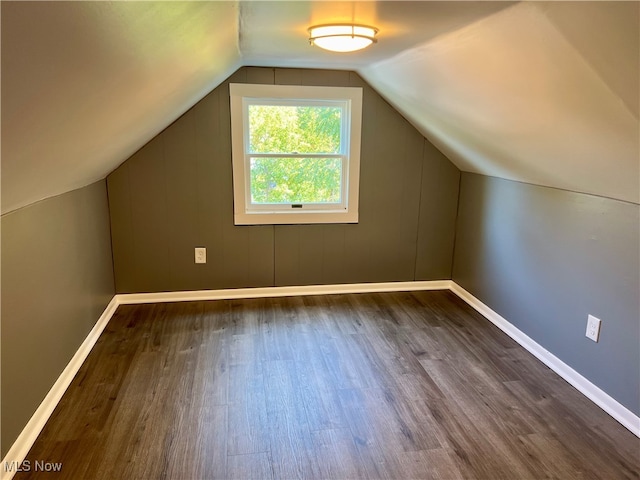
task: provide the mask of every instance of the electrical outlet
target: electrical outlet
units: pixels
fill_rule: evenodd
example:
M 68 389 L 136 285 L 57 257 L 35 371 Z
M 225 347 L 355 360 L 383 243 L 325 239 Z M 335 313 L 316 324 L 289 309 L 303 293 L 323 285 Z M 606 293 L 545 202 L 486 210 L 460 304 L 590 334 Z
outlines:
M 586 336 L 595 342 L 598 342 L 600 331 L 601 324 L 601 320 L 591 315 L 588 315 L 588 319 L 586 332 Z
M 206 262 L 206 248 L 204 247 L 196 247 L 195 250 L 195 263 L 198 264 L 205 264 Z

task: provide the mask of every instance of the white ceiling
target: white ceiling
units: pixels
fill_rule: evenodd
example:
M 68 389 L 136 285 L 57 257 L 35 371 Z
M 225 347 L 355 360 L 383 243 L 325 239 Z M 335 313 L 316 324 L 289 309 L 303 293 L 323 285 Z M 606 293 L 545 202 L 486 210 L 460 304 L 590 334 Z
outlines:
M 588 2 L 572 6 L 577 11 L 569 24 L 577 32 L 574 44 L 555 20 L 556 12 L 564 13 L 567 5 L 526 3 L 508 9 L 364 68 L 361 74 L 409 119 L 462 170 L 520 181 L 594 194 L 638 203 L 640 179 L 638 103 L 638 4 L 629 2 L 616 7 Z M 602 64 L 594 49 L 602 50 Z M 587 60 L 593 52 L 595 62 Z M 581 20 L 583 29 L 576 26 Z
M 2 2 L 2 213 L 88 184 L 103 178 L 241 65 L 350 69 L 358 72 L 463 170 L 640 203 L 639 99 L 640 13 L 639 2 L 541 2 L 512 4 L 505 2 L 280 2 L 246 1 L 238 2 Z M 306 28 L 312 24 L 353 20 L 379 27 L 379 43 L 361 53 L 333 54 L 308 46 Z
M 238 4 L 234 2 L 28 2 L 3 2 L 1 6 L 1 42 L 2 213 L 7 212 L 39 200 L 84 186 L 103 178 L 159 132 L 241 66 L 238 45 Z

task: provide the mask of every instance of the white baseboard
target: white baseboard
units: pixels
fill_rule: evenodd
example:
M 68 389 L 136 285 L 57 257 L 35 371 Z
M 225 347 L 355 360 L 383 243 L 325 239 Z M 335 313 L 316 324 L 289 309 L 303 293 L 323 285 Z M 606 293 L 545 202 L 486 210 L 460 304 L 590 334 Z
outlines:
M 0 480 L 10 480 L 16 473 L 15 468 L 9 470 L 8 465 L 16 466 L 21 464 L 56 407 L 108 323 L 118 306 L 117 298 L 113 297 L 96 323 L 45 397 L 4 458 L 0 467 Z
M 452 283 L 449 279 L 440 281 L 420 281 L 372 283 L 295 286 L 247 288 L 216 290 L 187 291 L 129 294 L 117 294 L 119 304 L 134 304 L 191 301 L 251 298 L 280 297 L 292 296 L 342 294 L 355 293 L 372 293 L 402 291 L 435 290 L 450 289 Z
M 533 340 L 497 313 L 456 283 L 452 282 L 451 290 L 462 299 L 538 359 L 606 412 L 635 435 L 640 437 L 640 418 L 572 368 Z
M 16 466 L 22 462 L 65 392 L 119 305 L 170 302 L 312 295 L 430 290 L 450 290 L 457 295 L 541 361 L 582 393 L 634 434 L 640 438 L 640 418 L 533 340 L 475 297 L 451 280 L 423 281 L 277 287 L 275 287 L 131 294 L 121 294 L 115 295 L 86 338 L 14 443 L 0 465 L 0 480 L 10 480 L 16 472 L 4 468 L 13 461 Z

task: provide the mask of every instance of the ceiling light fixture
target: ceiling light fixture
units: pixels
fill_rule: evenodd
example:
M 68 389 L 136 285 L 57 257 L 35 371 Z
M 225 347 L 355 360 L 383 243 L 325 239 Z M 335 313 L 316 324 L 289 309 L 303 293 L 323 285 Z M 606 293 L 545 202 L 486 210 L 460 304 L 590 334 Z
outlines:
M 308 30 L 310 36 L 309 41 L 311 45 L 316 45 L 324 49 L 336 52 L 350 52 L 360 50 L 378 41 L 375 37 L 378 31 L 376 28 L 368 26 L 347 24 L 338 24 L 334 25 L 321 25 L 310 27 Z

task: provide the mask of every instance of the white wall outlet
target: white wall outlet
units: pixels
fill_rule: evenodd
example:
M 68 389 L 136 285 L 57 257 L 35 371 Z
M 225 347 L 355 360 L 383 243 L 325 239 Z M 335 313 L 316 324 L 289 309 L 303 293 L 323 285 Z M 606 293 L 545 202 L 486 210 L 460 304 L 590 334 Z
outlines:
M 586 336 L 595 342 L 598 342 L 600 331 L 601 324 L 601 320 L 591 315 L 588 315 L 588 319 L 586 332 Z
M 206 248 L 204 247 L 196 247 L 195 250 L 195 263 L 198 264 L 205 264 L 206 262 Z

